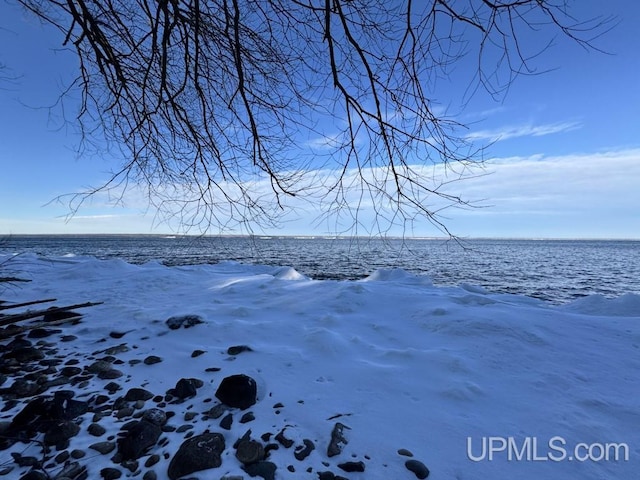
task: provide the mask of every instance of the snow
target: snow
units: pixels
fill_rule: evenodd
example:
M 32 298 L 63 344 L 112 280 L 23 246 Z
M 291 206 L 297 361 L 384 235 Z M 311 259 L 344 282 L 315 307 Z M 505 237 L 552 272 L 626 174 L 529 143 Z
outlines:
M 317 478 L 316 471 L 333 470 L 339 461 L 364 460 L 366 472 L 342 474 L 351 479 L 413 479 L 397 449 L 408 449 L 431 470 L 430 479 L 636 479 L 640 454 L 640 296 L 628 294 L 612 300 L 594 295 L 560 307 L 522 296 L 489 293 L 472 285 L 436 288 L 429 279 L 397 270 L 382 270 L 361 281 L 314 281 L 290 268 L 248 265 L 231 262 L 209 265 L 169 267 L 156 263 L 133 265 L 120 260 L 98 260 L 88 257 L 46 258 L 23 254 L 15 264 L 22 277 L 34 280 L 1 293 L 0 298 L 17 302 L 56 297 L 59 305 L 101 301 L 105 303 L 85 310 L 82 324 L 63 326 L 64 334 L 78 335 L 77 341 L 57 344 L 58 352 L 75 358 L 125 342 L 131 350 L 117 355 L 127 376 L 117 380 L 126 389 L 139 386 L 162 395 L 182 377 L 196 377 L 206 382 L 193 400 L 167 407 L 176 412 L 173 425 L 179 425 L 186 410 L 202 413 L 213 406 L 210 400 L 224 376 L 240 373 L 252 376 L 258 383 L 258 402 L 252 409 L 257 420 L 245 425 L 235 421 L 230 431 L 221 430 L 216 419 L 194 423 L 196 435 L 207 429 L 223 433 L 229 446 L 250 427 L 255 437 L 287 427 L 286 434 L 299 444 L 303 438 L 313 439 L 317 447 L 303 463 L 294 460 L 291 450 L 272 451 L 269 459 L 278 465 L 277 479 Z M 535 437 L 538 458 L 553 454 L 546 444 L 556 436 L 566 441 L 567 459 L 509 459 L 506 451 L 495 453 L 493 460 L 471 461 L 469 454 L 480 456 L 483 439 L 512 437 L 519 447 Z M 591 461 L 568 460 L 578 443 L 595 444 L 615 443 L 628 445 L 628 458 Z M 327 458 L 326 448 L 336 420 L 348 425 L 346 450 L 338 457 Z M 193 476 L 218 479 L 224 475 L 246 475 L 228 447 L 220 468 Z M 182 314 L 200 315 L 206 322 L 188 329 L 169 330 L 164 320 Z M 11 463 L 10 452 L 38 456 L 39 446 L 18 444 L 0 454 L 0 464 Z M 99 469 L 113 465 L 109 455 L 90 454 L 89 478 L 99 478 Z M 87 413 L 79 436 L 73 438 L 71 448 L 84 448 L 98 440 L 85 432 L 92 415 Z M 175 453 L 185 434 L 168 433 L 169 445 L 154 447 L 153 453 Z M 128 366 L 128 361 L 151 355 L 163 357 L 162 364 Z M 82 398 L 103 392 L 106 381 L 93 378 Z M 248 345 L 254 350 L 231 357 L 225 351 L 232 345 Z M 160 479 L 165 479 L 169 460 L 162 459 L 154 468 Z M 0 414 L 0 421 L 10 419 L 23 405 Z M 130 332 L 120 340 L 109 338 L 111 331 Z M 191 353 L 198 348 L 206 353 L 192 359 Z M 222 368 L 220 372 L 204 372 L 209 366 Z M 296 466 L 296 474 L 285 470 L 290 463 Z M 116 417 L 107 420 L 121 428 Z

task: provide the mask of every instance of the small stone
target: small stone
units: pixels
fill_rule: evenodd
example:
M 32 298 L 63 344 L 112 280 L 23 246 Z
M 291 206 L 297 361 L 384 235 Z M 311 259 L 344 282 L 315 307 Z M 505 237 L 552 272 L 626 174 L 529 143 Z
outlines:
M 162 362 L 162 358 L 159 357 L 154 355 L 150 355 L 143 360 L 143 363 L 146 365 L 151 365 Z
M 184 416 L 184 420 L 186 421 L 190 421 L 194 419 L 198 414 L 197 412 L 186 412 Z
M 144 479 L 142 480 L 157 480 L 157 474 L 152 470 L 150 470 L 146 472 L 145 473 L 142 478 Z
M 219 367 L 209 367 L 205 369 L 205 372 L 217 372 L 221 370 L 221 368 Z
M 232 346 L 227 349 L 227 354 L 230 355 L 235 356 L 240 354 L 240 353 L 253 351 L 249 346 L 245 345 L 238 345 L 236 346 Z
M 165 425 L 167 421 L 167 415 L 164 411 L 159 408 L 152 408 L 143 412 L 142 419 L 156 425 L 161 426 Z
M 229 412 L 220 422 L 220 427 L 226 430 L 230 430 L 233 422 L 233 415 Z
M 405 467 L 410 471 L 414 473 L 418 479 L 422 480 L 427 478 L 430 472 L 428 468 L 421 462 L 417 460 L 412 459 L 405 462 Z
M 22 476 L 21 476 L 19 480 L 48 480 L 46 475 L 42 472 L 37 470 L 33 470 L 29 472 Z
M 308 457 L 315 448 L 314 444 L 311 440 L 307 439 L 303 439 L 303 445 L 297 446 L 294 452 L 294 456 L 297 460 L 301 461 Z
M 127 391 L 124 397 L 126 401 L 136 401 L 141 400 L 145 401 L 151 399 L 154 395 L 149 391 L 142 388 L 132 388 Z
M 242 464 L 247 465 L 258 462 L 264 459 L 265 455 L 265 451 L 263 445 L 258 441 L 247 439 L 249 440 L 243 440 L 238 443 L 235 456 Z
M 397 452 L 399 455 L 409 457 L 413 457 L 413 453 L 411 451 L 401 448 L 403 449 L 399 449 Z
M 186 378 L 181 378 L 177 383 L 175 387 L 171 393 L 180 399 L 184 399 L 192 397 L 197 394 L 197 384 L 196 379 Z
M 122 476 L 122 472 L 119 469 L 108 467 L 101 469 L 100 472 L 101 477 L 105 480 L 114 480 L 118 479 Z
M 134 411 L 133 407 L 126 407 L 119 409 L 116 414 L 116 418 L 121 419 L 126 417 L 130 417 L 134 412 Z
M 188 424 L 186 425 L 182 425 L 175 430 L 177 434 L 178 433 L 183 433 L 187 431 L 191 430 L 194 428 L 193 425 L 188 425 Z
M 219 404 L 204 413 L 209 417 L 216 419 L 220 418 L 227 410 L 226 406 L 222 404 Z
M 327 453 L 328 457 L 332 457 L 340 454 L 345 446 L 348 442 L 344 435 L 344 430 L 350 428 L 345 425 L 339 422 L 337 422 L 334 426 L 331 433 L 331 438 L 330 442 L 328 446 Z
M 116 444 L 113 442 L 108 441 L 105 441 L 101 442 L 95 443 L 89 446 L 90 449 L 97 451 L 102 454 L 105 455 L 110 453 L 116 448 Z
M 103 379 L 115 379 L 120 377 L 124 375 L 123 374 L 120 370 L 114 369 L 113 368 L 108 370 L 99 372 L 98 374 L 98 378 Z
M 124 353 L 129 351 L 129 347 L 124 343 L 109 348 L 104 351 L 105 354 L 110 355 L 115 355 L 119 353 Z
M 105 385 L 104 389 L 108 391 L 109 393 L 113 394 L 119 390 L 123 389 L 122 388 L 118 383 L 114 382 L 109 382 L 109 383 Z
M 338 465 L 339 468 L 346 472 L 364 472 L 365 470 L 365 464 L 361 461 L 355 462 L 349 461 L 351 462 L 346 462 L 339 464 Z
M 149 468 L 159 462 L 160 458 L 160 456 L 156 454 L 153 454 L 149 456 L 145 462 L 144 467 Z
M 275 480 L 276 465 L 274 463 L 267 461 L 261 461 L 249 465 L 245 465 L 241 468 L 252 477 L 259 476 L 266 480 Z
M 82 369 L 78 367 L 72 366 L 67 366 L 60 369 L 60 374 L 65 376 L 68 377 L 72 377 L 76 375 L 78 375 L 82 373 Z
M 191 354 L 191 358 L 195 358 L 204 354 L 207 352 L 202 350 L 196 349 Z
M 106 371 L 112 369 L 112 363 L 104 360 L 97 360 L 87 367 L 87 371 L 95 374 Z
M 82 458 L 86 456 L 86 454 L 83 450 L 75 449 L 71 451 L 70 456 L 76 460 Z
M 180 316 L 173 316 L 166 320 L 165 322 L 170 329 L 174 330 L 180 328 L 180 327 L 189 328 L 198 324 L 205 323 L 202 317 L 198 315 L 182 315 Z
M 255 420 L 255 416 L 253 412 L 248 412 L 244 414 L 243 415 L 239 421 L 242 424 L 248 423 L 254 420 Z
M 294 443 L 294 441 L 285 437 L 284 434 L 284 430 L 286 429 L 283 429 L 274 437 L 276 441 L 286 448 L 290 448 Z
M 65 450 L 56 455 L 55 460 L 58 464 L 66 462 L 69 458 L 70 457 L 70 453 L 69 452 Z

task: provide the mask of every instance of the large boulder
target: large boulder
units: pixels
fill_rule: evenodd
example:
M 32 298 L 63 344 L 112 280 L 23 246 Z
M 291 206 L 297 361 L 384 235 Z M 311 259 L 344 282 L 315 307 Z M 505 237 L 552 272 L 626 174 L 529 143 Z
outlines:
M 244 374 L 238 374 L 224 378 L 221 383 L 215 394 L 218 399 L 227 406 L 242 409 L 247 409 L 256 403 L 257 399 L 257 386 L 254 379 Z
M 219 467 L 222 463 L 221 456 L 225 448 L 225 442 L 224 438 L 221 434 L 205 432 L 205 433 L 192 437 L 183 442 L 179 449 L 171 460 L 168 470 L 168 475 L 170 480 L 175 480 L 189 474 L 208 469 Z

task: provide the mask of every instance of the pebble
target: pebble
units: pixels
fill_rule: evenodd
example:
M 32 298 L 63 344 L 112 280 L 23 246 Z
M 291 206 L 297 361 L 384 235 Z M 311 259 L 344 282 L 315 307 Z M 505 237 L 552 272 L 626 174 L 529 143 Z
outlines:
M 430 472 L 426 466 L 420 461 L 411 459 L 405 462 L 405 467 L 410 471 L 414 473 L 418 479 L 422 480 L 427 478 Z
M 116 447 L 116 443 L 108 441 L 105 441 L 101 442 L 95 443 L 89 446 L 90 449 L 97 451 L 103 455 L 111 453 Z

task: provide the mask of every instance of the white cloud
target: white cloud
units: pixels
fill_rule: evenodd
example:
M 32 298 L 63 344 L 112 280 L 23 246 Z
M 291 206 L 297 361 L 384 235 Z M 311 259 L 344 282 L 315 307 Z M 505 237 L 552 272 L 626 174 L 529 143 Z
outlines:
M 493 130 L 482 130 L 470 133 L 466 138 L 473 141 L 483 141 L 496 142 L 514 138 L 531 136 L 536 137 L 543 136 L 570 131 L 579 129 L 582 125 L 578 122 L 559 122 L 550 124 L 536 125 L 521 125 L 507 126 Z

